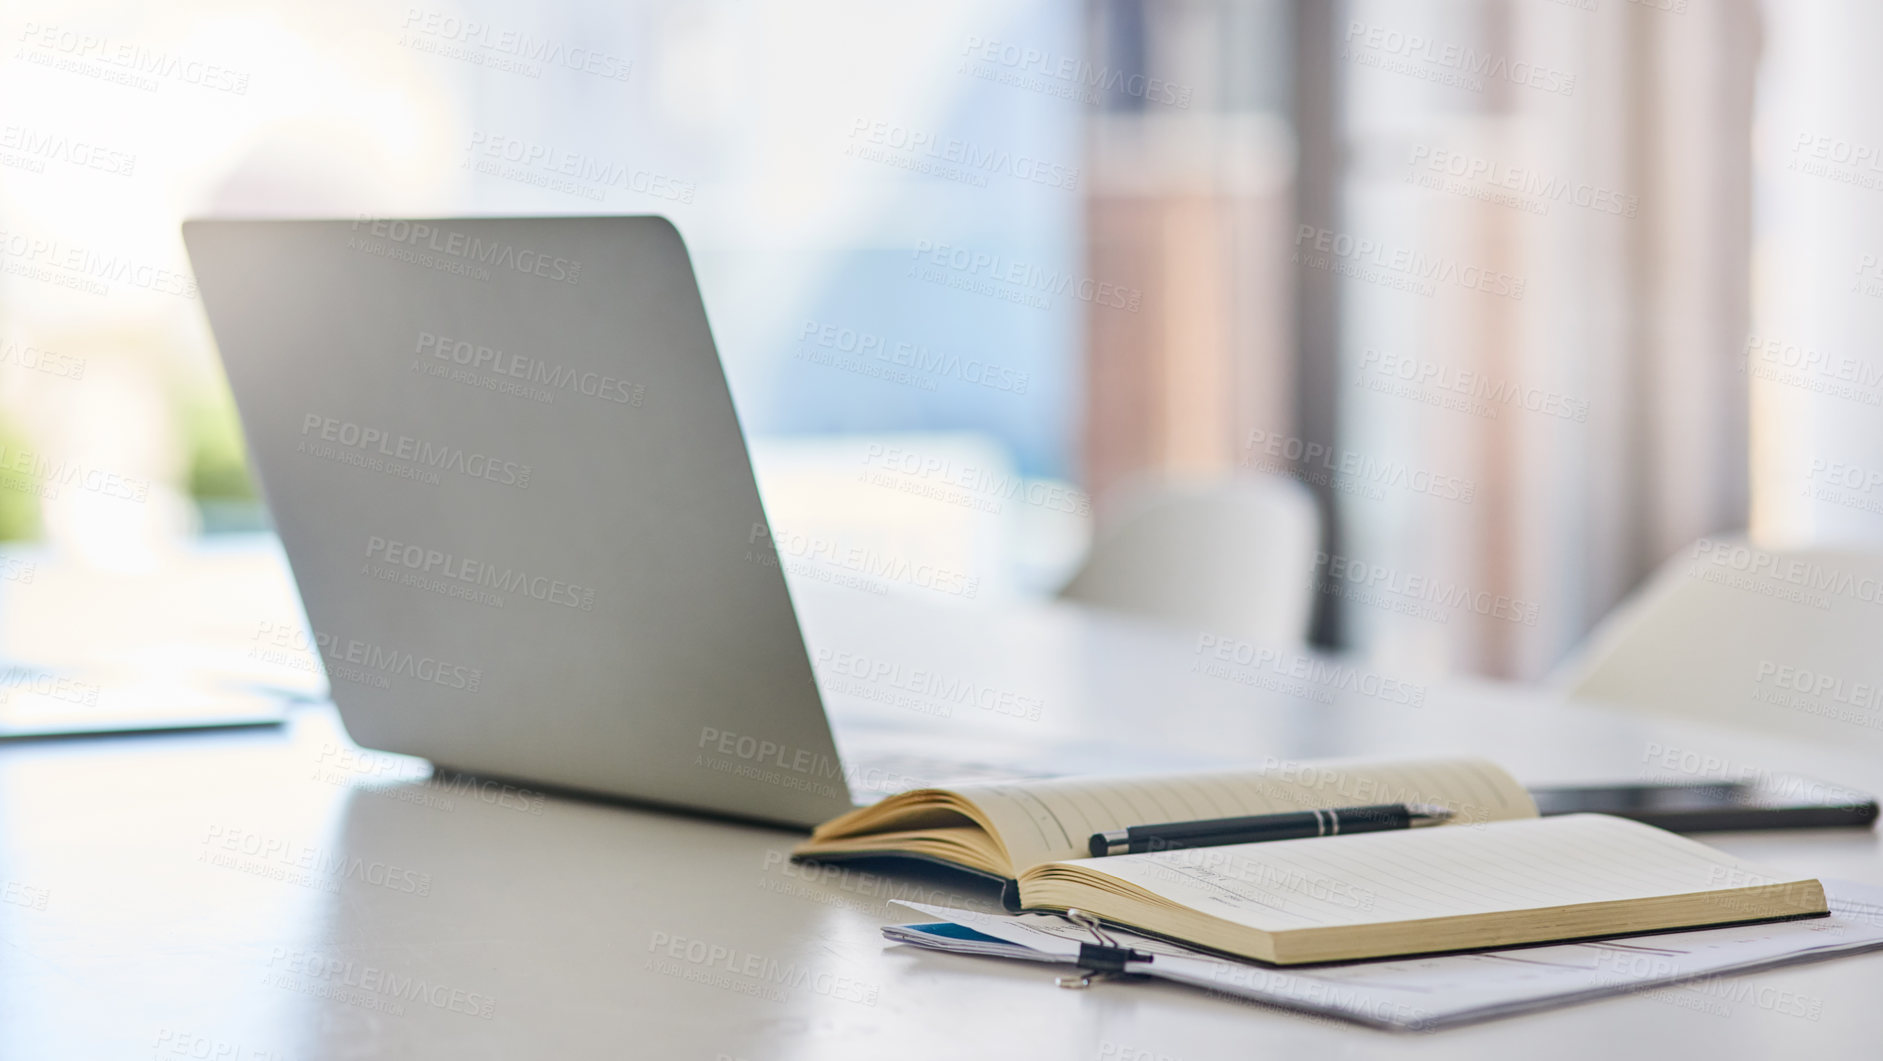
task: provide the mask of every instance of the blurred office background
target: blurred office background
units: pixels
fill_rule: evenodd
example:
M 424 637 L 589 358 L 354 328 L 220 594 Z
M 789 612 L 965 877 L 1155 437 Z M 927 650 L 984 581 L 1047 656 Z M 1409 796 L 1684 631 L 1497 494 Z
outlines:
M 881 586 L 955 605 L 1053 593 L 1131 482 L 1286 475 L 1314 496 L 1324 528 L 1313 571 L 1315 640 L 1413 672 L 1540 676 L 1657 565 L 1701 536 L 1744 529 L 1770 545 L 1876 542 L 1883 534 L 1883 363 L 1883 119 L 1870 43 L 1883 38 L 1883 12 L 1858 0 L 1346 0 L 977 0 L 938 5 L 801 0 L 255 5 L 199 0 L 149 6 L 37 0 L 8 8 L 0 111 L 0 537 L 41 541 L 50 556 L 133 579 L 182 563 L 210 536 L 266 526 L 177 230 L 182 217 L 661 212 L 687 236 L 775 526 L 925 563 L 951 577 Z

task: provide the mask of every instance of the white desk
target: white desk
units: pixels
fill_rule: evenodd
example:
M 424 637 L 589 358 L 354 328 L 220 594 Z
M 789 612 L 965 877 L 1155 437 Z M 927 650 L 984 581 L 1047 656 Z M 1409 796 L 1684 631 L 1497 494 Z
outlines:
M 1611 1000 L 1422 1036 L 1378 1032 L 1148 984 L 1102 984 L 1082 993 L 1057 989 L 1045 968 L 888 948 L 877 929 L 907 916 L 887 906 L 883 891 L 895 883 L 935 899 L 992 906 L 992 897 L 944 876 L 890 879 L 788 865 L 792 833 L 594 802 L 441 792 L 420 782 L 375 784 L 369 764 L 337 757 L 338 723 L 326 709 L 301 711 L 287 730 L 19 744 L 0 749 L 0 1058 L 47 1058 L 856 1058 L 874 1061 L 970 1057 L 1203 1059 L 1236 1057 L 1731 1058 L 1874 1056 L 1883 1037 L 1883 953 L 1758 974 L 1743 997 L 1734 981 Z M 957 673 L 1041 703 L 1037 722 L 988 710 L 933 720 L 941 741 L 988 737 L 1011 750 L 1058 731 L 1129 742 L 1174 762 L 1471 749 L 1496 757 L 1527 781 L 1653 776 L 1690 769 L 1785 769 L 1883 791 L 1883 764 L 1775 739 L 1555 705 L 1540 695 L 1469 682 L 1430 687 L 1420 708 L 1344 693 L 1329 704 L 1191 671 L 1196 643 L 1063 609 L 992 618 L 806 589 L 799 600 L 813 645 Z M 1883 861 L 1872 833 L 1827 831 L 1718 837 L 1721 847 L 1773 863 L 1883 884 Z M 723 971 L 667 956 L 665 940 L 701 941 Z M 835 710 L 867 721 L 883 712 L 855 693 L 836 695 Z M 1054 660 L 1050 678 L 1025 678 L 1015 661 L 1030 653 Z M 1781 1012 L 1778 991 L 1807 999 L 1816 1020 Z M 228 865 L 226 843 L 274 853 Z

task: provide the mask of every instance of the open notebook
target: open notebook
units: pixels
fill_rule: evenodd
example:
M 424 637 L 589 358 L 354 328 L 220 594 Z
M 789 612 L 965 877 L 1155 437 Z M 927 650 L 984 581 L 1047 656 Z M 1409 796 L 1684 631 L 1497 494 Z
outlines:
M 1019 904 L 1031 910 L 1082 909 L 1107 920 L 1238 956 L 1288 964 L 1467 949 L 1827 913 L 1822 887 L 1814 879 L 1762 870 L 1702 844 L 1640 823 L 1595 814 L 1541 819 L 1527 793 L 1507 772 L 1481 759 L 1302 763 L 1258 771 L 962 785 L 903 793 L 821 825 L 795 854 L 814 859 L 913 854 L 1016 881 Z M 1387 802 L 1435 802 L 1455 812 L 1451 823 L 1433 828 L 1092 858 L 1084 857 L 1090 834 L 1137 824 Z

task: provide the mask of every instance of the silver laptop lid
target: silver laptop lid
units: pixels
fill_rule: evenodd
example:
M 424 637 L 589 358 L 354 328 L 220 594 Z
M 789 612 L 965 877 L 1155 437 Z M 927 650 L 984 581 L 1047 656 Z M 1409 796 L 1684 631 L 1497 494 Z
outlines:
M 345 725 L 358 743 L 459 769 L 773 821 L 813 824 L 851 804 L 686 250 L 674 226 L 660 217 L 308 221 L 191 220 L 183 232 L 266 498 L 289 558 Z

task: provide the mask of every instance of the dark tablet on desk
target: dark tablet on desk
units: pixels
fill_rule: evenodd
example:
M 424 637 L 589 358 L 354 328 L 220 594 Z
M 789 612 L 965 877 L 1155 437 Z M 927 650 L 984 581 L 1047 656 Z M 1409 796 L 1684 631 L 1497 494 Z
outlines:
M 1770 775 L 1744 781 L 1552 787 L 1530 789 L 1541 813 L 1546 816 L 1586 812 L 1603 813 L 1631 819 L 1678 832 L 1834 827 L 1870 827 L 1878 818 L 1878 802 L 1870 795 L 1807 778 L 1783 775 Z

